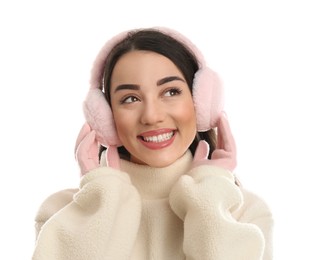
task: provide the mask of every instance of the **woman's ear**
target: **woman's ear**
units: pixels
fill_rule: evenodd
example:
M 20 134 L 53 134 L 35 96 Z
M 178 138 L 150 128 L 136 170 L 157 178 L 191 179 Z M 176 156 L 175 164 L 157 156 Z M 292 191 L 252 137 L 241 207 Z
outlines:
M 122 145 L 117 133 L 115 125 L 111 108 L 105 98 L 103 93 L 100 89 L 96 88 L 89 89 L 89 91 L 83 105 L 84 114 L 87 122 L 90 125 L 91 129 L 95 130 L 97 138 L 101 145 L 106 147 L 111 146 L 120 146 Z
M 224 98 L 222 84 L 220 79 L 216 73 L 207 67 L 205 67 L 198 70 L 195 75 L 193 83 L 193 99 L 196 112 L 197 124 L 197 131 L 203 132 L 215 127 L 221 114 L 223 110 L 224 102 Z

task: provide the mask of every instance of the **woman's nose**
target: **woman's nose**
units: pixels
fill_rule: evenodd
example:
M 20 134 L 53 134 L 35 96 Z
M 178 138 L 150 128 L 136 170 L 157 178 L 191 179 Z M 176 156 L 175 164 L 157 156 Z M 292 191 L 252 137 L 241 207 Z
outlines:
M 162 107 L 162 102 L 157 100 L 153 100 L 155 101 L 151 101 L 144 103 L 146 104 L 142 107 L 141 122 L 142 124 L 149 125 L 153 125 L 159 123 L 163 121 L 165 117 L 165 110 L 163 106 Z

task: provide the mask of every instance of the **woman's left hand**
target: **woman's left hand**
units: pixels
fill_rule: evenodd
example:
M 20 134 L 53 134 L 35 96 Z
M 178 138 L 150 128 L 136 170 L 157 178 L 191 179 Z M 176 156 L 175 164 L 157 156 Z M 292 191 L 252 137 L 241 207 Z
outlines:
M 236 168 L 237 162 L 236 144 L 233 136 L 227 119 L 224 113 L 220 118 L 217 125 L 217 148 L 213 151 L 210 161 L 207 157 L 209 152 L 209 145 L 204 140 L 200 141 L 196 150 L 194 157 L 193 164 L 193 168 L 202 165 L 207 165 L 216 166 L 227 169 L 232 171 Z

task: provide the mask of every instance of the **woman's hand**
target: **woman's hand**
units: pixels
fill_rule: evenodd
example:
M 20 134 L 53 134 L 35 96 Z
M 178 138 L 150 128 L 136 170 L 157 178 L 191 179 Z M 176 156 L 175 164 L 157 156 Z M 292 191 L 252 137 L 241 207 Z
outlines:
M 85 175 L 88 172 L 98 167 L 99 167 L 99 159 L 98 157 L 99 147 L 98 143 L 96 139 L 96 134 L 94 130 L 91 130 L 90 126 L 86 123 L 85 123 L 81 129 L 77 138 L 75 146 L 75 155 L 76 159 L 78 162 L 81 172 L 81 176 Z
M 236 146 L 235 141 L 231 132 L 229 124 L 227 119 L 225 115 L 222 115 L 218 121 L 217 130 L 217 147 L 213 152 L 210 160 L 207 159 L 208 154 L 210 149 L 208 144 L 204 140 L 200 141 L 196 150 L 193 163 L 193 168 L 202 165 L 208 165 L 220 167 L 232 171 L 236 168 L 237 163 L 236 158 Z
M 95 131 L 91 129 L 89 125 L 85 123 L 80 131 L 76 141 L 75 148 L 75 156 L 81 170 L 81 176 L 85 175 L 88 172 L 100 166 L 99 161 L 98 152 L 99 154 L 99 144 L 97 140 Z M 109 146 L 106 151 L 106 158 L 107 166 L 117 169 L 120 169 L 119 164 L 119 155 L 116 146 Z

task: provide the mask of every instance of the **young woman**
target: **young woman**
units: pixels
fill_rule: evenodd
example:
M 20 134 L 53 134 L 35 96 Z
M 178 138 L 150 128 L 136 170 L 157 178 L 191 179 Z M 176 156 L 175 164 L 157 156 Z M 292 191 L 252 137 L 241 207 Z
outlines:
M 237 260 L 272 259 L 272 217 L 269 208 L 260 198 L 242 188 L 233 174 L 236 164 L 236 147 L 227 119 L 223 111 L 223 91 L 217 75 L 207 67 L 199 50 L 187 39 L 177 32 L 164 28 L 152 28 L 124 32 L 111 39 L 99 53 L 92 71 L 91 86 L 84 105 L 86 121 L 77 139 L 76 154 L 82 176 L 79 188 L 57 192 L 46 199 L 40 208 L 36 218 L 37 238 L 33 259 L 69 259 L 73 260 L 120 259 L 171 259 L 208 259 Z

